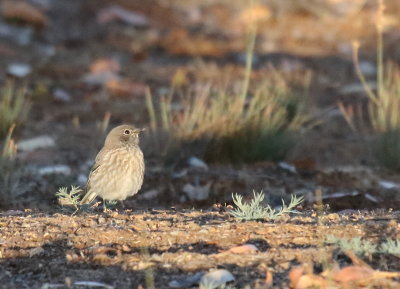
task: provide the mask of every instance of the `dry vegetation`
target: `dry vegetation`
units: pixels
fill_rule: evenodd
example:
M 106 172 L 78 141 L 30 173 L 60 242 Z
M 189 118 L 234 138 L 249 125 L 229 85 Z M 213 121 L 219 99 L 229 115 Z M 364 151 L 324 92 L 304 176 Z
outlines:
M 390 275 L 378 274 L 355 258 L 350 259 L 334 245 L 325 242 L 324 236 L 333 235 L 340 239 L 363 238 L 364 242 L 380 243 L 379 236 L 385 235 L 398 239 L 398 223 L 391 219 L 400 217 L 392 214 L 388 215 L 377 212 L 365 214 L 357 213 L 347 215 L 303 213 L 299 216 L 273 223 L 265 222 L 238 222 L 222 210 L 202 212 L 190 210 L 176 211 L 155 210 L 145 212 L 137 211 L 113 212 L 109 214 L 89 214 L 74 216 L 58 214 L 50 215 L 27 212 L 17 216 L 3 215 L 0 220 L 3 243 L 0 252 L 3 259 L 1 277 L 7 288 L 19 288 L 23 287 L 38 288 L 55 286 L 80 288 L 78 282 L 95 282 L 115 288 L 177 288 L 172 284 L 184 284 L 180 288 L 197 288 L 199 280 L 190 282 L 190 277 L 220 268 L 229 270 L 235 278 L 231 288 L 289 288 L 288 272 L 300 264 L 313 264 L 318 273 L 323 265 L 326 270 L 335 264 L 343 268 L 362 265 L 363 275 L 341 273 L 336 275 L 337 288 L 351 284 L 362 284 L 367 281 L 377 288 L 396 288 L 398 282 L 392 280 Z M 386 252 L 368 252 L 366 259 L 373 268 L 400 271 L 396 256 Z M 305 268 L 307 273 L 299 274 L 300 282 L 320 280 L 325 275 L 312 277 L 310 268 Z M 298 281 L 292 276 L 290 280 L 294 285 Z
M 184 150 L 184 145 L 188 146 L 192 143 L 202 144 L 206 160 L 212 162 L 251 162 L 267 160 L 282 160 L 293 145 L 293 134 L 302 132 L 311 121 L 309 102 L 306 94 L 310 80 L 309 71 L 288 76 L 271 68 L 263 74 L 258 75 L 258 80 L 250 88 L 246 88 L 251 79 L 235 79 L 225 76 L 228 80 L 224 81 L 219 77 L 214 78 L 208 77 L 187 85 L 186 74 L 182 71 L 177 71 L 167 95 L 161 95 L 157 102 L 152 95 L 147 94 L 147 106 L 149 111 L 151 132 L 155 142 L 159 141 L 161 135 L 166 135 L 167 143 L 157 144 L 166 155 L 176 154 L 176 150 Z M 194 76 L 197 80 L 201 74 L 206 74 L 212 67 L 199 67 Z M 156 110 L 155 103 L 159 104 Z
M 400 204 L 400 81 L 398 45 L 400 4 L 395 0 L 293 0 L 289 1 L 267 0 L 238 1 L 216 0 L 141 1 L 137 0 L 70 1 L 2 0 L 0 13 L 0 85 L 0 288 L 217 288 L 399 288 L 400 218 L 397 208 Z M 122 122 L 149 128 L 141 143 L 146 157 L 146 180 L 140 193 L 116 208 L 103 212 L 97 207 L 80 207 L 78 202 L 88 171 L 108 129 Z

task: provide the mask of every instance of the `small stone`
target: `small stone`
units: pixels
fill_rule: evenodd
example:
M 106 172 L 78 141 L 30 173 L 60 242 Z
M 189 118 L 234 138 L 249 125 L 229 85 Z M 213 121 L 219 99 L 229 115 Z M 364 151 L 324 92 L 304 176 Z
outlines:
M 66 103 L 71 101 L 72 99 L 70 94 L 66 91 L 60 88 L 56 88 L 53 92 L 53 96 L 55 100 Z
M 296 167 L 288 163 L 284 162 L 280 162 L 279 161 L 278 166 L 281 168 L 292 173 L 297 173 Z
M 55 146 L 55 142 L 53 138 L 49 136 L 45 135 L 41 136 L 39 136 L 31 139 L 23 140 L 17 143 L 17 147 L 19 151 L 29 152 L 34 151 L 38 149 L 53 147 Z
M 7 69 L 8 74 L 9 74 L 16 77 L 21 78 L 25 77 L 31 73 L 32 69 L 30 65 L 21 63 L 13 63 L 9 65 Z
M 117 5 L 111 5 L 104 8 L 97 14 L 97 21 L 102 24 L 106 24 L 118 20 L 135 27 L 145 27 L 149 25 L 149 19 L 144 15 L 124 8 L 124 7 Z
M 212 288 L 215 288 L 223 285 L 227 283 L 235 280 L 234 276 L 228 271 L 224 269 L 220 269 L 213 271 L 206 274 L 201 278 L 200 283 L 200 287 L 206 287 L 211 284 L 215 287 Z
M 196 157 L 191 157 L 190 159 L 189 157 L 188 163 L 191 167 L 205 169 L 203 170 L 208 170 L 208 165 L 202 160 Z
M 378 185 L 385 189 L 392 189 L 399 188 L 399 184 L 394 182 L 382 180 L 381 179 L 378 183 L 380 184 Z
M 71 169 L 69 166 L 65 165 L 53 165 L 49 166 L 46 166 L 39 169 L 38 172 L 41 175 L 50 175 L 55 174 L 70 175 L 72 170 Z

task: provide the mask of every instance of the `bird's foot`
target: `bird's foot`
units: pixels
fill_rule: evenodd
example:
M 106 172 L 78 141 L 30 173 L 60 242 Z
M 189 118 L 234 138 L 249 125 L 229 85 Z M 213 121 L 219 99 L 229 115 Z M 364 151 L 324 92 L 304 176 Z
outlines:
M 106 212 L 110 211 L 116 207 L 118 203 L 117 201 L 107 201 L 103 200 L 103 212 Z

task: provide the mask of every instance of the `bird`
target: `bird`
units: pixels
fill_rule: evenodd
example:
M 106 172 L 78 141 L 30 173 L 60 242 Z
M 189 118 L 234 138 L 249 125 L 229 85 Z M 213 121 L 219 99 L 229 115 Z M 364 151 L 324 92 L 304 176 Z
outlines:
M 123 201 L 128 197 L 137 194 L 143 183 L 145 166 L 143 153 L 139 145 L 139 136 L 141 132 L 145 130 L 136 128 L 130 125 L 125 124 L 113 128 L 108 134 L 105 140 L 104 145 L 95 158 L 95 162 L 89 174 L 85 190 L 85 194 L 80 203 L 82 205 L 92 203 L 97 196 L 102 197 L 104 206 L 106 201 L 114 201 L 118 200 Z

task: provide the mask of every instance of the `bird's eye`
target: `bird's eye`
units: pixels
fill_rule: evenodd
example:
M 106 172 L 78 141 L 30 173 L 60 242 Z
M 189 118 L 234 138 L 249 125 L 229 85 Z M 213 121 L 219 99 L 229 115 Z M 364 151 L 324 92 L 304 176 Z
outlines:
M 124 131 L 125 136 L 126 135 L 129 135 L 130 133 L 130 129 L 129 131 L 128 129 Z

